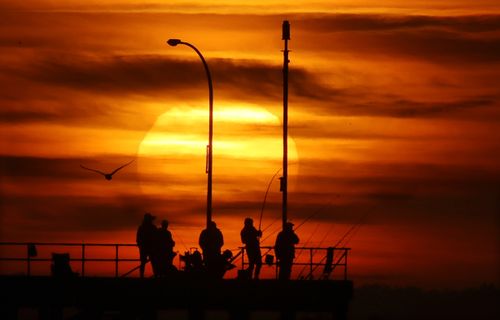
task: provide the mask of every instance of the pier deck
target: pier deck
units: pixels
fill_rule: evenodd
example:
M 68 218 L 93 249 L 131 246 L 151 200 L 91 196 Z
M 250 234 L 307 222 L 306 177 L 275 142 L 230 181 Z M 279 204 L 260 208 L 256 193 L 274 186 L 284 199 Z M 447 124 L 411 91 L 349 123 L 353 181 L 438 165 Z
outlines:
M 39 310 L 38 319 L 62 319 L 62 308 L 75 308 L 81 311 L 80 319 L 99 319 L 104 311 L 118 311 L 120 319 L 132 315 L 141 314 L 137 318 L 155 319 L 159 310 L 183 309 L 189 311 L 189 319 L 203 319 L 204 310 L 225 310 L 235 319 L 245 319 L 254 311 L 280 311 L 283 319 L 293 319 L 295 312 L 301 311 L 322 312 L 330 312 L 334 319 L 345 319 L 349 302 L 352 296 L 353 286 L 351 281 L 339 280 L 312 281 L 306 280 L 281 281 L 271 280 L 248 281 L 240 280 L 210 280 L 187 276 L 180 272 L 176 277 L 155 279 L 121 278 L 68 278 L 9 276 L 0 276 L 2 319 L 16 319 L 20 308 L 34 308 Z

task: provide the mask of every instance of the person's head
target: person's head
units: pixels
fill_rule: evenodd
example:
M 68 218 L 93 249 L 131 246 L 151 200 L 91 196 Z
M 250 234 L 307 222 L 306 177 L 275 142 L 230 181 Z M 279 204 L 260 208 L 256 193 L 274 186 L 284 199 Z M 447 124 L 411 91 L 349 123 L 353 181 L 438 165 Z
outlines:
M 252 219 L 248 217 L 246 219 L 245 217 L 244 224 L 244 225 L 248 227 L 253 226 L 253 219 Z
M 166 220 L 162 220 L 161 225 L 161 226 L 163 229 L 167 229 L 169 224 L 170 223 Z
M 293 231 L 293 226 L 295 225 L 291 222 L 286 222 L 285 225 L 285 230 L 288 231 Z
M 215 222 L 214 221 L 210 221 L 208 224 L 208 228 L 213 229 L 215 229 L 217 226 Z
M 154 216 L 150 213 L 145 213 L 144 215 L 143 222 L 148 223 L 152 223 L 153 221 L 156 217 Z

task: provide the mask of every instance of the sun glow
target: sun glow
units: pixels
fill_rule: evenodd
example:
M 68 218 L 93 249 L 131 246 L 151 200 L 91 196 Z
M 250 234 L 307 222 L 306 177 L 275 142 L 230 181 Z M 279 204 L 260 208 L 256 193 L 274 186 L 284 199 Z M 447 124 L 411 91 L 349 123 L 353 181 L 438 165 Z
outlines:
M 176 107 L 160 115 L 141 143 L 138 152 L 139 157 L 138 166 L 139 173 L 145 177 L 141 187 L 146 194 L 160 194 L 168 190 L 179 193 L 179 187 L 163 182 L 175 180 L 183 184 L 182 192 L 185 197 L 188 193 L 199 192 L 200 187 L 204 187 L 205 176 L 208 114 L 206 108 Z M 214 180 L 223 181 L 237 177 L 245 179 L 247 189 L 262 188 L 261 178 L 265 180 L 271 174 L 281 167 L 282 155 L 282 132 L 280 119 L 262 107 L 250 105 L 217 107 L 217 111 L 214 111 Z M 296 164 L 298 157 L 295 142 L 289 137 L 289 163 Z M 213 186 L 220 192 L 224 193 L 224 188 L 232 188 L 225 182 L 223 186 Z M 292 165 L 290 175 L 296 174 L 297 166 Z M 155 176 L 154 182 L 149 178 Z

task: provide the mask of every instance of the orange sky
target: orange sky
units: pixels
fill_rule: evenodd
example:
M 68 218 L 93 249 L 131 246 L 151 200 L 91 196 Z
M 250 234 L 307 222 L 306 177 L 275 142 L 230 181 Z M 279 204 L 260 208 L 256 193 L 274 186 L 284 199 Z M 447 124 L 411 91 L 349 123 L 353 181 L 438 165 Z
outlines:
M 231 1 L 170 1 L 168 5 L 153 0 L 146 5 L 131 1 L 40 1 L 0 3 L 0 196 L 0 241 L 78 241 L 133 242 L 136 228 L 145 210 L 170 220 L 180 252 L 195 244 L 204 222 L 206 182 L 204 151 L 207 140 L 207 88 L 202 66 L 194 52 L 186 47 L 171 48 L 164 43 L 169 37 L 181 38 L 194 44 L 204 53 L 213 74 L 215 99 L 214 134 L 214 217 L 226 237 L 226 248 L 239 247 L 239 230 L 246 215 L 257 219 L 269 178 L 281 167 L 281 20 L 289 19 L 292 26 L 290 78 L 290 218 L 298 224 L 316 210 L 323 210 L 297 231 L 303 244 L 334 245 L 351 226 L 366 215 L 366 222 L 347 245 L 351 246 L 351 276 L 357 284 L 374 282 L 432 287 L 463 287 L 488 282 L 499 283 L 500 142 L 500 5 L 492 1 L 440 1 L 430 5 L 423 1 L 313 1 L 267 1 L 263 4 Z M 281 197 L 277 180 L 273 183 L 262 222 L 265 227 L 279 218 Z M 79 168 L 80 163 L 107 171 L 132 159 L 137 160 L 109 182 Z M 272 245 L 274 235 L 265 244 Z

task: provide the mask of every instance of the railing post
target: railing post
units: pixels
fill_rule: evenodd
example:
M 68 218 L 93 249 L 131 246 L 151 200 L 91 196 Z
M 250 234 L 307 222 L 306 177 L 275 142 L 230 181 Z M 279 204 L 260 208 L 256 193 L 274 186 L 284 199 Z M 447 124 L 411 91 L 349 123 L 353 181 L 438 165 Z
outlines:
M 348 255 L 348 251 L 347 249 L 343 249 L 345 250 L 345 256 L 344 261 L 345 265 L 344 270 L 344 280 L 347 280 L 347 275 L 348 263 L 347 259 Z
M 241 248 L 242 262 L 242 269 L 243 271 L 245 267 L 244 256 L 245 252 L 244 247 Z
M 119 255 L 119 246 L 117 243 L 115 246 L 115 277 L 118 277 L 118 273 L 119 269 L 118 271 Z
M 313 267 L 313 249 L 311 248 L 309 249 L 310 257 L 310 270 L 309 275 L 310 273 L 310 279 L 312 279 Z
M 29 244 L 27 244 L 26 252 L 27 254 L 27 276 L 29 277 L 31 274 L 31 259 L 29 247 Z
M 82 242 L 81 259 L 81 269 L 82 277 L 86 276 L 85 275 L 85 244 L 83 243 Z
M 333 247 L 332 260 L 332 268 L 331 272 L 328 276 L 327 279 L 329 279 L 331 274 L 332 281 L 334 277 L 334 275 L 333 274 L 335 270 L 336 266 L 335 265 L 335 255 L 336 249 L 337 248 Z

